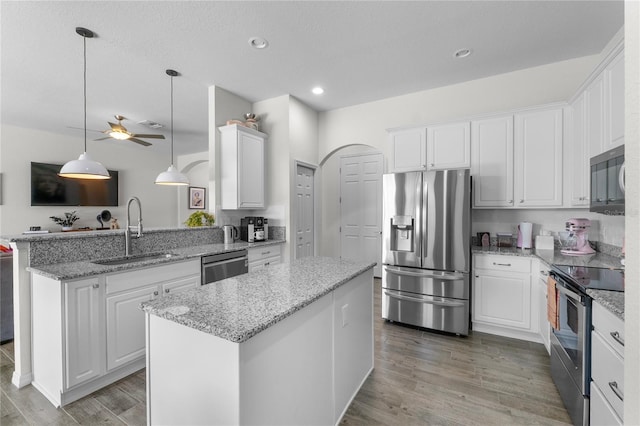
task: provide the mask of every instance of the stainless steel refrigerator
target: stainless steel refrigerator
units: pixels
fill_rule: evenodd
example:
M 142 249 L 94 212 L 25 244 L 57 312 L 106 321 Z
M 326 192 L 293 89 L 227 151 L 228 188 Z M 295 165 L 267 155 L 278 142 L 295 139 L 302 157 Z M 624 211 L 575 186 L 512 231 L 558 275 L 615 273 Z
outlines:
M 387 174 L 383 175 L 383 226 L 382 317 L 391 321 L 468 336 L 469 327 L 470 263 L 470 182 L 469 169 Z

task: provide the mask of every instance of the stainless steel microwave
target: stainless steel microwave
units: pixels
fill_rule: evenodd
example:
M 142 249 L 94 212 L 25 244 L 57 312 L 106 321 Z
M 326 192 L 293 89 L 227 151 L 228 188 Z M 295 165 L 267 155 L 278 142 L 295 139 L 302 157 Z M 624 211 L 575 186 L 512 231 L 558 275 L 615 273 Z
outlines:
M 625 215 L 625 176 L 624 153 L 624 145 L 622 145 L 591 158 L 590 163 L 590 186 L 591 190 L 590 205 L 590 211 L 610 215 Z

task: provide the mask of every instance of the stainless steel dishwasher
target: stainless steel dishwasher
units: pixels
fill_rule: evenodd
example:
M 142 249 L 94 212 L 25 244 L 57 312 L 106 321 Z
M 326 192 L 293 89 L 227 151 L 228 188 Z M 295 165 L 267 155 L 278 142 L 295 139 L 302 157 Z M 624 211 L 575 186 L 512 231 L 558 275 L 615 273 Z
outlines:
M 201 268 L 202 285 L 208 284 L 248 272 L 248 262 L 247 249 L 237 251 L 217 254 L 202 257 Z

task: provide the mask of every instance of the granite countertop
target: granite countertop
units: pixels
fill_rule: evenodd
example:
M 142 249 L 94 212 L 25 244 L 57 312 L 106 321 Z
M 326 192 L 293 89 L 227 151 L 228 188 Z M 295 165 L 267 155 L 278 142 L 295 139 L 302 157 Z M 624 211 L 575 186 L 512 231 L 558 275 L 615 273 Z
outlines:
M 116 265 L 105 265 L 93 263 L 90 261 L 83 261 L 33 266 L 26 269 L 29 271 L 50 278 L 61 281 L 109 273 L 125 271 L 134 269 L 187 260 L 207 255 L 236 251 L 256 247 L 261 247 L 286 243 L 285 240 L 268 240 L 263 242 L 249 243 L 243 241 L 239 241 L 232 244 L 211 244 L 196 246 L 171 249 L 164 251 L 173 255 L 168 258 L 162 258 L 146 260 L 124 264 Z
M 536 257 L 548 265 L 554 265 L 584 266 L 602 268 L 623 269 L 619 258 L 602 253 L 584 256 L 572 256 L 564 255 L 558 250 L 544 250 L 496 247 L 480 247 L 474 246 L 471 253 L 478 254 L 484 253 L 511 256 L 515 256 Z M 617 292 L 613 291 L 588 289 L 587 294 L 617 316 L 624 320 L 624 292 Z
M 90 237 L 107 237 L 115 235 L 125 235 L 124 225 L 122 229 L 96 230 L 78 230 L 78 232 L 53 232 L 45 233 L 23 234 L 0 236 L 1 239 L 10 242 L 31 242 L 40 241 L 63 240 L 78 238 L 78 239 Z M 187 231 L 196 232 L 206 229 L 220 228 L 217 226 L 188 227 L 172 228 L 157 227 L 144 228 L 144 232 L 153 233 L 168 233 L 180 231 L 181 232 Z
M 272 266 L 253 273 L 245 274 L 217 282 L 213 285 L 207 285 L 175 294 L 170 294 L 154 300 L 142 303 L 142 309 L 146 312 L 212 335 L 237 343 L 241 343 L 306 306 L 337 288 L 358 275 L 375 266 L 376 262 L 358 262 L 336 258 L 318 257 L 307 257 L 296 261 Z

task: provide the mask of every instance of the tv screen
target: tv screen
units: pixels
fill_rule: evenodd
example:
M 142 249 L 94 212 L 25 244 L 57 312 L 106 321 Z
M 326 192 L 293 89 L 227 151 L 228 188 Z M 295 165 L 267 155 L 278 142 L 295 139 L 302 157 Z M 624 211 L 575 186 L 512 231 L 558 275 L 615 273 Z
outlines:
M 31 206 L 118 206 L 118 171 L 108 170 L 112 178 L 107 180 L 74 179 L 59 177 L 58 173 L 63 165 L 31 162 Z

